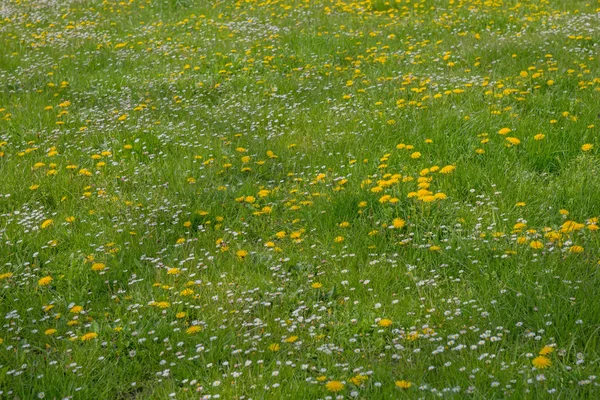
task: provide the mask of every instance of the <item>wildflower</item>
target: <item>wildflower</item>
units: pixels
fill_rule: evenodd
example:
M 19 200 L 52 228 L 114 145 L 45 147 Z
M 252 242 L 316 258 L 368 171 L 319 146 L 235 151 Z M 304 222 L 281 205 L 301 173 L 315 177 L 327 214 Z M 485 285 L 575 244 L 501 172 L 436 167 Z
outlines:
M 89 341 L 97 337 L 98 335 L 98 334 L 94 332 L 90 332 L 81 336 L 80 340 L 83 341 Z
M 402 389 L 409 389 L 412 385 L 412 383 L 408 381 L 404 380 L 400 380 L 395 382 L 395 386 Z
M 444 174 L 449 174 L 453 172 L 456 168 L 457 167 L 453 165 L 449 165 L 440 169 L 439 173 Z
M 328 391 L 333 392 L 338 392 L 344 389 L 345 385 L 341 382 L 336 380 L 331 381 L 327 382 L 325 386 Z
M 276 352 L 280 350 L 280 345 L 276 343 L 275 343 L 268 345 L 268 349 L 273 352 Z
M 414 152 L 409 156 L 413 159 L 417 159 L 420 158 L 422 154 L 419 152 Z
M 298 340 L 298 336 L 291 336 L 287 338 L 286 337 L 285 342 L 289 343 L 293 343 Z
M 336 243 L 340 243 L 344 241 L 344 237 L 340 236 L 336 236 L 338 237 L 334 238 L 334 242 Z
M 45 329 L 44 334 L 48 336 L 52 335 L 57 332 L 57 330 L 53 328 L 51 328 L 46 330 Z
M 245 259 L 248 255 L 248 251 L 242 249 L 237 251 L 236 252 L 236 256 L 241 260 Z
M 382 327 L 388 327 L 392 325 L 392 320 L 390 319 L 385 318 L 380 320 L 379 319 L 378 325 Z
M 52 219 L 48 219 L 44 221 L 43 222 L 41 225 L 41 229 L 45 229 L 52 225 L 53 224 L 53 220 Z
M 551 346 L 549 346 L 547 345 L 542 348 L 538 354 L 544 356 L 549 354 L 553 352 L 554 350 L 555 349 Z
M 591 151 L 594 147 L 594 145 L 592 144 L 587 143 L 581 146 L 581 150 L 585 152 Z
M 165 309 L 169 307 L 170 307 L 170 303 L 165 301 L 161 301 L 154 304 L 157 307 L 161 309 Z
M 392 224 L 395 229 L 399 229 L 404 227 L 406 223 L 405 220 L 404 220 L 400 218 L 395 218 Z
M 539 356 L 534 358 L 532 361 L 533 366 L 538 369 L 543 369 L 549 367 L 552 363 L 550 359 L 542 355 Z
M 38 280 L 38 285 L 41 286 L 46 286 L 50 284 L 53 280 L 54 279 L 50 276 L 45 276 Z
M 507 141 L 512 145 L 518 145 L 522 142 L 517 138 L 513 137 L 507 137 L 506 140 Z
M 101 263 L 94 263 L 91 268 L 94 271 L 101 271 L 105 269 L 106 268 L 105 264 Z
M 311 285 L 311 287 L 314 289 L 319 289 L 324 285 L 320 284 L 322 283 L 316 282 Z
M 535 250 L 541 249 L 545 246 L 544 245 L 542 242 L 538 241 L 533 241 L 529 244 L 532 249 L 537 249 Z
M 188 335 L 192 335 L 196 333 L 201 331 L 202 329 L 201 327 L 197 325 L 194 325 L 190 327 L 186 330 L 186 332 Z
M 540 133 L 534 136 L 534 140 L 539 141 L 543 140 L 545 137 L 545 135 Z
M 350 380 L 354 385 L 359 386 L 363 383 L 368 380 L 368 376 L 367 375 L 363 375 L 359 374 L 351 378 L 350 379 Z
M 503 135 L 505 135 L 511 132 L 511 129 L 509 128 L 503 128 L 498 131 L 498 134 Z
M 574 253 L 580 253 L 584 251 L 584 249 L 583 247 L 578 245 L 575 245 L 569 248 L 569 252 Z

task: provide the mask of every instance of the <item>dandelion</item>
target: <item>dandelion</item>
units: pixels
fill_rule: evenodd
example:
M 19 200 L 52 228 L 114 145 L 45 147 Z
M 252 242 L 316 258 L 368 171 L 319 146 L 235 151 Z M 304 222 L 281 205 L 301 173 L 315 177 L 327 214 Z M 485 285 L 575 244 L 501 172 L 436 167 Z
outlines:
M 544 248 L 544 244 L 542 242 L 538 241 L 531 241 L 530 244 L 529 244 L 532 249 L 538 250 Z
M 392 224 L 395 229 L 399 229 L 404 227 L 406 224 L 405 220 L 404 220 L 400 218 L 395 218 Z
M 350 380 L 354 385 L 359 386 L 361 385 L 368 380 L 368 376 L 359 374 L 351 378 L 350 379 Z
M 188 335 L 192 335 L 201 331 L 203 329 L 199 326 L 195 325 L 190 327 L 186 330 L 186 332 Z
M 81 336 L 80 339 L 82 341 L 90 341 L 98 336 L 98 334 L 94 332 L 90 332 Z
M 574 253 L 582 253 L 584 250 L 583 246 L 575 245 L 569 248 L 569 252 Z
M 44 332 L 45 335 L 48 336 L 55 334 L 57 331 L 56 329 L 52 328 L 48 329 L 47 328 Z
M 449 174 L 455 171 L 456 167 L 457 166 L 451 165 L 449 165 L 444 167 L 439 170 L 439 173 L 444 174 Z
M 276 343 L 275 343 L 268 345 L 268 349 L 273 352 L 276 352 L 280 350 L 280 345 Z
M 236 256 L 241 260 L 245 259 L 248 255 L 249 254 L 248 251 L 241 249 L 243 250 L 240 250 L 236 251 Z
M 551 360 L 548 358 L 542 355 L 539 356 L 534 358 L 532 361 L 533 366 L 538 369 L 544 369 L 551 366 L 552 364 Z
M 511 129 L 509 128 L 501 128 L 498 132 L 498 134 L 503 135 L 505 135 L 511 132 Z
M 582 144 L 581 149 L 582 151 L 587 152 L 593 150 L 594 146 L 595 145 L 587 143 L 583 145 Z
M 91 269 L 94 271 L 101 271 L 105 269 L 106 267 L 106 265 L 102 263 L 94 263 L 93 265 L 92 263 Z
M 50 284 L 53 280 L 54 279 L 50 276 L 45 276 L 38 280 L 38 285 L 41 286 L 46 286 Z
M 318 282 L 314 282 L 316 283 L 312 283 L 311 287 L 314 289 L 318 289 L 322 288 L 323 285 L 320 283 Z
M 40 227 L 42 228 L 40 229 L 45 229 L 52 225 L 53 224 L 53 220 L 52 219 L 48 219 L 44 221 L 43 221 Z
M 338 392 L 344 389 L 345 385 L 341 381 L 333 380 L 328 382 L 327 382 L 325 386 L 328 391 L 333 392 Z
M 392 325 L 392 320 L 384 318 L 378 321 L 378 325 L 382 327 L 388 327 Z
M 401 389 L 409 389 L 412 385 L 412 383 L 408 381 L 404 380 L 400 380 L 395 382 L 395 386 Z

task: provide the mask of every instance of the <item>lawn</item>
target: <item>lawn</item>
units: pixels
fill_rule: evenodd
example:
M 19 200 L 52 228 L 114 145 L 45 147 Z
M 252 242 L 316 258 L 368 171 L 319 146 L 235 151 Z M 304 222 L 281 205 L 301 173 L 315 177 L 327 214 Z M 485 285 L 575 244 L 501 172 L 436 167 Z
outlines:
M 0 399 L 434 399 L 599 399 L 600 349 L 600 3 L 596 0 L 221 0 L 0 0 L 0 315 Z

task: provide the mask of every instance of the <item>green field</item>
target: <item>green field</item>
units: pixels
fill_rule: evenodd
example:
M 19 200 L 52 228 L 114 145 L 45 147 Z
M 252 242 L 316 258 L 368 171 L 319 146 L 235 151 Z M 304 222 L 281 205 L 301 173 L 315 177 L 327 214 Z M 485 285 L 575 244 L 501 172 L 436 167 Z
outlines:
M 213 0 L 0 0 L 0 399 L 434 399 L 600 399 L 600 311 L 600 2 L 596 0 Z

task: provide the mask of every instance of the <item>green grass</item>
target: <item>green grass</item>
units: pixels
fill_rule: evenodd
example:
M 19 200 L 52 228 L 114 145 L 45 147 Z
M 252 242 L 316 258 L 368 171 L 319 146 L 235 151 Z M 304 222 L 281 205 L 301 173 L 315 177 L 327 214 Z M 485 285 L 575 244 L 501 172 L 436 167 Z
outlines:
M 146 399 L 187 398 L 257 399 L 408 398 L 597 398 L 600 351 L 599 261 L 600 165 L 598 130 L 600 4 L 589 1 L 368 0 L 354 3 L 325 0 L 254 1 L 4 1 L 0 2 L 0 288 L 0 398 Z

